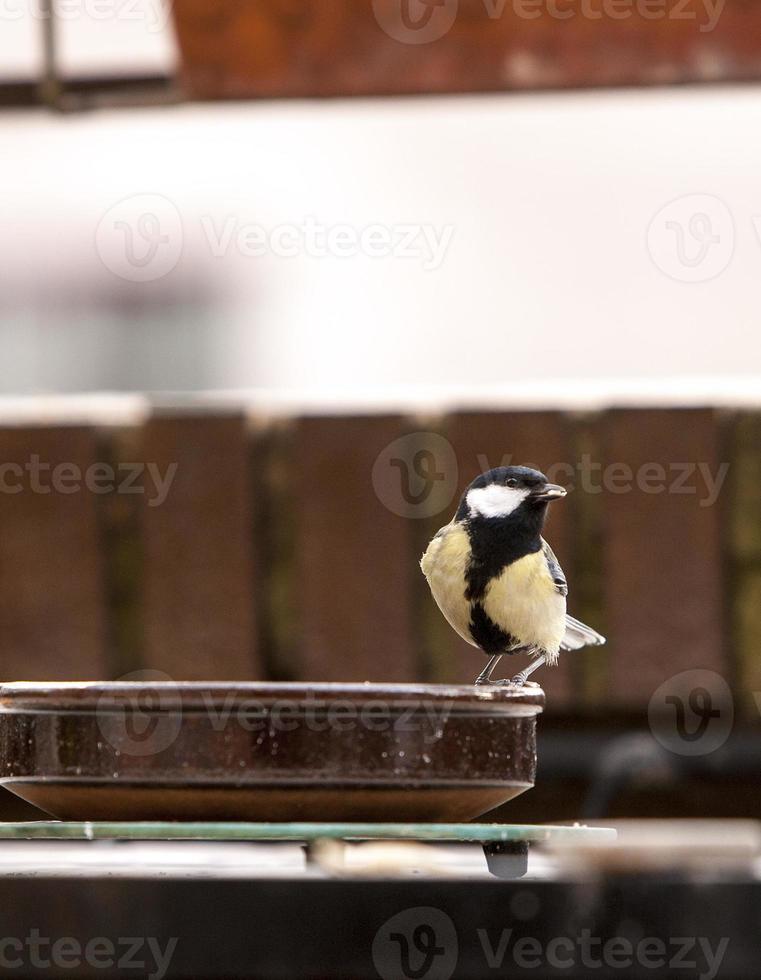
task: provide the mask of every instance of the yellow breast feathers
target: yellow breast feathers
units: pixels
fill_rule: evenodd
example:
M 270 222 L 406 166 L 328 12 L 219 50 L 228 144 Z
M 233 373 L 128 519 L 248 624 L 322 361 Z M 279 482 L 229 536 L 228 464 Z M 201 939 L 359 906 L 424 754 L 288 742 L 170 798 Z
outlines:
M 477 646 L 470 633 L 471 606 L 464 596 L 467 585 L 465 575 L 470 556 L 470 543 L 467 533 L 461 525 L 453 523 L 441 529 L 431 541 L 421 561 L 421 568 L 428 581 L 433 596 L 443 615 L 455 631 L 465 640 L 473 646 Z
M 558 593 L 543 552 L 537 552 L 523 557 L 504 568 L 499 576 L 491 580 L 486 589 L 483 607 L 489 618 L 523 645 L 547 651 L 549 663 L 556 663 L 560 645 L 565 632 L 566 601 L 564 596 Z
M 489 619 L 517 641 L 516 646 L 540 649 L 547 652 L 549 661 L 555 662 L 565 630 L 566 600 L 558 592 L 543 551 L 523 557 L 507 566 L 487 586 L 481 604 Z M 467 533 L 461 525 L 452 523 L 439 531 L 430 544 L 421 561 L 421 567 L 428 581 L 434 598 L 446 619 L 461 637 L 472 645 L 477 646 L 470 633 L 471 603 L 464 597 L 467 587 L 466 572 L 470 556 L 470 543 Z

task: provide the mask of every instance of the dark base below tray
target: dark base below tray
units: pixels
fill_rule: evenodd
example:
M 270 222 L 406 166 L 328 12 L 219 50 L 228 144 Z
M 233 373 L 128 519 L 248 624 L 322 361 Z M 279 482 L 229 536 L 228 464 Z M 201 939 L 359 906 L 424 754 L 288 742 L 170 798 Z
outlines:
M 427 788 L 414 786 L 394 788 L 349 786 L 331 788 L 299 786 L 288 788 L 247 787 L 225 788 L 210 786 L 181 787 L 140 785 L 38 782 L 16 780 L 4 783 L 7 789 L 55 817 L 65 820 L 105 821 L 184 820 L 259 821 L 454 822 L 471 820 L 531 788 L 529 783 L 476 786 L 471 785 Z

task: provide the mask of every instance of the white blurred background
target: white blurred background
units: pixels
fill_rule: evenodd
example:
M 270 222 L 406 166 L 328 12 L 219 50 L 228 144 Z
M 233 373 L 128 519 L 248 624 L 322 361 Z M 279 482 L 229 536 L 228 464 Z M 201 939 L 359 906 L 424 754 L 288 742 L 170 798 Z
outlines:
M 405 391 L 503 392 L 560 390 L 567 378 L 579 389 L 625 390 L 646 376 L 653 398 L 666 391 L 756 392 L 761 363 L 758 299 L 761 264 L 761 87 L 750 86 L 563 94 L 197 105 L 65 115 L 19 110 L 0 115 L 3 200 L 0 227 L 0 393 L 264 388 L 320 401 Z M 61 69 L 74 77 L 124 70 L 170 73 L 176 55 L 170 31 L 79 20 L 68 23 L 62 39 Z M 0 34 L 0 60 L 5 78 L 32 77 L 39 62 L 38 23 L 6 18 Z M 407 258 L 351 247 L 373 228 L 395 245 L 418 229 Z M 320 255 L 292 233 L 307 222 L 338 239 Z M 433 263 L 424 234 L 442 249 Z

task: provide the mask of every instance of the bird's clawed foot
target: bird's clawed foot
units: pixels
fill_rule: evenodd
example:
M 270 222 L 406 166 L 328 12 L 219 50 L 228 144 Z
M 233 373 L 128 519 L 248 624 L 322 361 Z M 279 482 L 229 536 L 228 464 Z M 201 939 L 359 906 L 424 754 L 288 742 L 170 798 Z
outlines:
M 519 674 L 511 679 L 487 680 L 478 680 L 475 682 L 476 686 L 484 686 L 527 687 L 539 687 L 537 683 L 528 680 Z
M 528 685 L 536 687 L 535 683 L 528 681 L 528 677 L 539 667 L 547 661 L 545 656 L 537 658 L 526 668 L 511 679 L 492 680 L 491 675 L 500 660 L 502 655 L 493 655 L 489 660 L 486 667 L 474 682 L 475 686 L 509 686 L 521 688 Z

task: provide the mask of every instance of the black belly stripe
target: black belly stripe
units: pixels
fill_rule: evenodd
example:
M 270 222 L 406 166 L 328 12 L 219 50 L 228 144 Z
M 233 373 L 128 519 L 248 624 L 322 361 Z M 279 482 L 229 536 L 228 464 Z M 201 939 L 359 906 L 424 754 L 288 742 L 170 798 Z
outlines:
M 469 627 L 472 638 L 486 654 L 492 655 L 510 652 L 510 648 L 517 646 L 518 640 L 491 620 L 480 603 L 476 602 L 471 606 L 471 616 Z
M 475 517 L 468 520 L 465 527 L 469 537 L 471 553 L 465 573 L 466 585 L 465 596 L 468 601 L 475 602 L 482 600 L 492 579 L 499 577 L 505 567 L 530 554 L 541 551 L 541 538 L 536 530 L 514 522 L 512 518 L 492 519 Z

